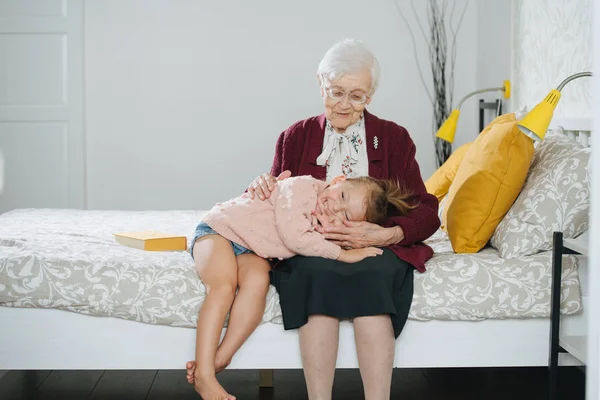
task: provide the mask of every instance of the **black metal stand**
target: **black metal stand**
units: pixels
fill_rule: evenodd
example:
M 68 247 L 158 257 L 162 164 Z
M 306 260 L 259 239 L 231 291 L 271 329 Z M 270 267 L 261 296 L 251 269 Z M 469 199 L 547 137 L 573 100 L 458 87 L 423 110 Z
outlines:
M 479 99 L 479 133 L 483 130 L 486 124 L 485 125 L 484 116 L 485 118 L 484 111 L 487 109 L 496 110 L 496 117 L 502 114 L 502 103 L 501 99 L 498 99 L 494 102 L 486 102 L 485 103 L 483 99 Z
M 558 366 L 559 344 L 560 316 L 560 301 L 562 266 L 563 244 L 563 236 L 562 232 L 554 232 L 553 237 L 552 274 L 551 299 L 551 318 L 550 337 L 549 360 L 549 400 L 558 400 Z
M 559 376 L 558 361 L 560 353 L 566 351 L 559 345 L 560 331 L 560 305 L 562 274 L 562 256 L 565 254 L 581 254 L 564 246 L 562 232 L 553 232 L 553 239 L 552 270 L 551 297 L 551 321 L 550 332 L 549 355 L 548 365 L 549 389 L 549 400 L 558 400 L 558 380 Z

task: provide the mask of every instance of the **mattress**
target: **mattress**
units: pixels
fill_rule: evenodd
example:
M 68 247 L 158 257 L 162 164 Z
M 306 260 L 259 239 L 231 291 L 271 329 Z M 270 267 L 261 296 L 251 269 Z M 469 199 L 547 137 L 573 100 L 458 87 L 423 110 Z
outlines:
M 410 318 L 421 320 L 466 320 L 475 321 L 487 319 L 526 318 L 538 318 L 549 317 L 551 307 L 552 251 L 547 251 L 531 256 L 506 259 L 500 257 L 497 250 L 487 247 L 474 254 L 455 254 L 445 232 L 438 230 L 427 242 L 434 250 L 434 257 L 426 263 L 427 272 L 422 274 L 415 273 L 415 286 Z M 579 274 L 579 259 L 573 255 L 564 255 L 562 266 L 561 314 L 575 314 L 582 311 L 582 301 Z
M 205 296 L 205 289 L 197 275 L 190 255 L 186 252 L 148 252 L 123 246 L 117 243 L 112 234 L 122 231 L 158 230 L 191 238 L 195 227 L 203 215 L 203 211 L 104 211 L 45 209 L 20 209 L 0 215 L 0 306 L 50 308 L 97 316 L 119 318 L 153 324 L 187 327 L 195 327 L 198 310 Z M 542 253 L 536 256 L 505 260 L 501 259 L 493 249 L 485 249 L 478 254 L 460 255 L 453 254 L 448 240 L 440 230 L 428 242 L 437 253 L 427 265 L 427 273 L 415 273 L 415 292 L 409 318 L 417 320 L 470 320 L 549 317 L 550 312 L 550 253 Z M 577 258 L 567 255 L 564 261 L 561 311 L 567 315 L 581 311 Z M 270 286 L 262 322 L 282 323 L 278 294 Z

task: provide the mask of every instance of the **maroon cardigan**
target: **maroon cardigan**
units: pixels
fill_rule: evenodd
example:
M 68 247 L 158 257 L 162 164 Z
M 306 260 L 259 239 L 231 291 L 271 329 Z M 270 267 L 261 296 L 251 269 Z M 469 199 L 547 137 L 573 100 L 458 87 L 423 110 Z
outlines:
M 440 226 L 438 215 L 438 202 L 436 197 L 427 193 L 415 156 L 416 148 L 406 129 L 392 122 L 380 119 L 366 111 L 364 113 L 369 164 L 369 175 L 375 178 L 385 179 L 390 178 L 398 180 L 402 186 L 414 195 L 409 201 L 417 205 L 407 216 L 393 216 L 383 225 L 387 227 L 398 225 L 404 230 L 404 240 L 389 247 L 398 257 L 414 266 L 421 272 L 425 272 L 425 262 L 433 256 L 433 250 L 421 241 L 430 237 Z M 318 179 L 326 179 L 326 167 L 317 165 L 316 160 L 322 151 L 325 128 L 325 114 L 295 123 L 279 136 L 271 172 L 275 177 L 285 170 L 290 170 L 293 176 L 310 175 Z M 378 141 L 378 147 L 374 147 L 375 136 Z

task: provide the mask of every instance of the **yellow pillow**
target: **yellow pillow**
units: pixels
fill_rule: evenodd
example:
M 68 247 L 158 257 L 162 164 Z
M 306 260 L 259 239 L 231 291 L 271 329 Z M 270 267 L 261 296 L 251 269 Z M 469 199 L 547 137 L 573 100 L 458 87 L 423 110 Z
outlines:
M 442 212 L 442 223 L 446 228 L 453 248 L 456 253 L 476 253 L 486 245 L 498 224 L 509 210 L 519 193 L 526 179 L 534 151 L 532 140 L 517 129 L 514 113 L 500 116 L 490 123 L 471 145 L 464 157 L 449 189 L 445 206 Z
M 439 202 L 441 202 L 443 198 L 448 192 L 448 190 L 454 178 L 464 156 L 472 143 L 466 143 L 455 150 L 442 166 L 436 170 L 432 176 L 425 182 L 427 192 L 436 196 Z
M 440 203 L 448 192 L 449 188 L 464 157 L 473 142 L 471 142 L 463 145 L 456 149 L 446 161 L 425 183 L 426 188 L 428 193 L 435 195 Z M 494 124 L 506 122 L 507 118 L 503 115 L 493 120 L 480 134 L 480 136 L 486 134 Z

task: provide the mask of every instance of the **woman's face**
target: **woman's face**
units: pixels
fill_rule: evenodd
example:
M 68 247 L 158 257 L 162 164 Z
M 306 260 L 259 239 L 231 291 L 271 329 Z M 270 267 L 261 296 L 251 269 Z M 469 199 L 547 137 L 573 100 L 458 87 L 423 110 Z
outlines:
M 350 101 L 350 96 L 352 93 L 369 95 L 371 89 L 371 72 L 366 69 L 361 72 L 353 74 L 346 74 L 334 81 L 330 82 L 329 88 L 343 91 L 346 95 L 340 100 L 331 99 L 328 95 L 324 87 L 321 87 L 321 93 L 324 103 L 326 112 L 326 116 L 333 128 L 338 132 L 344 132 L 351 125 L 358 121 L 366 105 L 370 104 L 371 99 L 370 95 L 363 104 L 355 104 Z
M 366 218 L 366 201 L 368 193 L 366 186 L 342 180 L 329 186 L 318 195 L 318 204 L 320 203 L 333 214 L 335 214 L 340 221 L 364 221 Z

